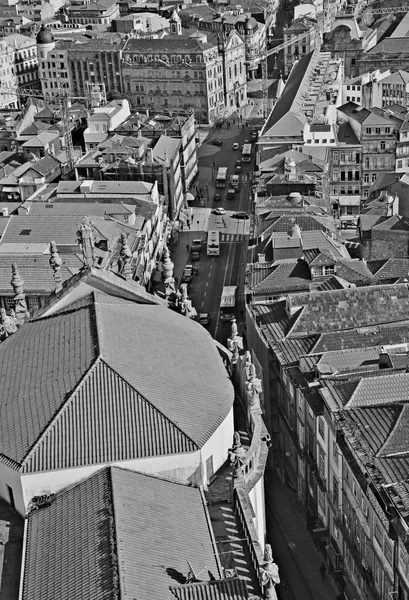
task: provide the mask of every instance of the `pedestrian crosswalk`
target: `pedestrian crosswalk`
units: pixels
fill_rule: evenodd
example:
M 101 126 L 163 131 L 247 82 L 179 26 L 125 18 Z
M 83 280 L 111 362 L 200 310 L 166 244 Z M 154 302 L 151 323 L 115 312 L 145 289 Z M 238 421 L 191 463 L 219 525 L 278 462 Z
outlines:
M 249 236 L 246 234 L 236 234 L 230 233 L 232 234 L 226 233 L 221 233 L 220 236 L 220 242 L 237 242 L 244 241 Z

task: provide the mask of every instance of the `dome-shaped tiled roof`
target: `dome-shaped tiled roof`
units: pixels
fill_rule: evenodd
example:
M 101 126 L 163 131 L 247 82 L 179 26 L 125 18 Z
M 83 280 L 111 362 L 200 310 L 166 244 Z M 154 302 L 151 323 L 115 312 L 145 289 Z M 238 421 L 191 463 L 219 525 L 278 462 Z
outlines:
M 53 33 L 43 24 L 38 34 L 37 33 L 36 42 L 38 44 L 46 44 L 53 43 L 54 41 Z
M 254 30 L 257 26 L 257 21 L 252 17 L 248 16 L 244 24 L 244 30 L 247 32 Z

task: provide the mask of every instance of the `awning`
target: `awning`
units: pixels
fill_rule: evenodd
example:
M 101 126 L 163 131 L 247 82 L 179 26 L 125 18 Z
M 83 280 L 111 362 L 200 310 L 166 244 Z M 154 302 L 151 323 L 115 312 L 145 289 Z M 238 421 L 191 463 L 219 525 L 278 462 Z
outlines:
M 19 192 L 19 188 L 17 185 L 14 187 L 3 186 L 1 190 L 2 192 L 6 192 L 12 193 Z
M 339 205 L 342 206 L 360 206 L 360 196 L 340 196 L 338 200 Z

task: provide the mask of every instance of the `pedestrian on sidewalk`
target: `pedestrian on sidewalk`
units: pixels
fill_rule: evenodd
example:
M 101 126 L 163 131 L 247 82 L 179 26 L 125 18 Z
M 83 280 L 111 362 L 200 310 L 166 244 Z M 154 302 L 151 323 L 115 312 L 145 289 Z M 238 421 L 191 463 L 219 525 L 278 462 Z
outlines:
M 186 247 L 187 252 L 189 252 L 189 244 L 187 244 Z
M 322 562 L 320 567 L 319 570 L 320 574 L 321 572 L 321 576 L 322 580 L 325 580 L 326 576 L 326 567 L 324 563 Z

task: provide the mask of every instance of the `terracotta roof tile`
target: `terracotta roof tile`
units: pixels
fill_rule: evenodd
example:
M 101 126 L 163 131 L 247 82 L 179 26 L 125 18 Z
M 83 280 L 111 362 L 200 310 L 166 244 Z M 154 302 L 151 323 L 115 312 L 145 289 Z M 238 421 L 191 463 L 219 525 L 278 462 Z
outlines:
M 345 408 L 350 408 L 380 405 L 408 401 L 409 397 L 408 387 L 409 383 L 409 373 L 392 373 L 394 374 L 372 378 L 363 378 L 359 383 L 354 393 L 348 402 Z
M 170 590 L 177 600 L 223 600 L 227 598 L 230 600 L 242 600 L 248 598 L 248 591 L 245 579 L 237 577 L 205 582 L 193 583 L 176 586 L 170 586 Z
M 27 522 L 27 550 L 25 558 L 22 600 L 38 598 L 45 600 L 85 600 L 116 600 L 124 589 L 126 598 L 154 598 L 158 600 L 170 600 L 169 586 L 174 582 L 175 573 L 188 574 L 187 558 L 198 573 L 207 573 L 208 568 L 216 578 L 220 575 L 200 489 L 113 467 L 103 469 L 84 481 L 54 497 L 50 505 L 31 512 Z M 186 523 L 194 523 L 194 527 L 186 527 Z
M 213 340 L 200 325 L 160 305 L 141 305 L 94 291 L 92 299 L 66 306 L 62 312 L 30 321 L 0 345 L 0 453 L 20 463 L 24 461 L 23 470 L 29 472 L 145 457 L 194 451 L 203 445 L 232 410 L 234 392 L 228 375 Z
M 408 286 L 403 284 L 396 285 L 374 286 L 338 290 L 327 292 L 296 294 L 288 297 L 288 305 L 293 309 L 301 309 L 301 313 L 293 325 L 290 332 L 290 337 L 301 336 L 328 331 L 338 331 L 379 324 L 406 320 L 409 310 L 409 293 Z

